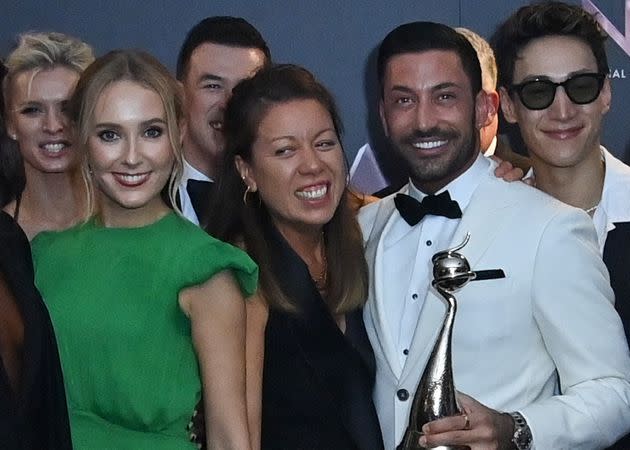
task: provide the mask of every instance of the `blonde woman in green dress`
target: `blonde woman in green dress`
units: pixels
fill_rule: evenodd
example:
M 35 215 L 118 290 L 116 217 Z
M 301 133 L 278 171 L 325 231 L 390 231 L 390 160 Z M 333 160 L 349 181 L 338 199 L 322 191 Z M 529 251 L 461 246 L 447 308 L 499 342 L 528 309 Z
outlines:
M 51 314 L 56 329 L 67 390 L 74 449 L 171 450 L 194 448 L 186 428 L 195 404 L 203 397 L 207 430 L 207 446 L 211 449 L 249 450 L 245 384 L 245 299 L 256 289 L 257 267 L 243 252 L 208 235 L 184 219 L 169 206 L 181 171 L 181 138 L 178 127 L 182 111 L 178 85 L 165 68 L 150 55 L 137 51 L 113 51 L 99 59 L 82 74 L 70 103 L 70 114 L 77 128 L 77 140 L 84 153 L 90 196 L 88 203 L 90 215 L 84 223 L 66 231 L 41 233 L 33 243 L 37 282 Z

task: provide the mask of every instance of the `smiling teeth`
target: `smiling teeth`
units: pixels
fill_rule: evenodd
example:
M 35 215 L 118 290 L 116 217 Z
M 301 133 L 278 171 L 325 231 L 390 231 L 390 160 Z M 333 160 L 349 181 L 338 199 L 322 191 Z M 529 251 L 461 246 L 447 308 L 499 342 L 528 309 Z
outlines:
M 50 143 L 48 144 L 44 144 L 43 147 L 47 152 L 53 153 L 57 153 L 63 150 L 66 146 L 64 143 Z
M 327 192 L 328 188 L 327 186 L 323 186 L 323 187 L 314 190 L 302 191 L 296 191 L 296 195 L 301 198 L 309 200 L 314 200 L 319 199 L 325 196 Z
M 418 142 L 413 144 L 414 148 L 425 149 L 432 149 L 446 144 L 449 141 L 443 140 L 439 140 L 441 141 L 436 141 Z
M 130 183 L 135 183 L 139 182 L 145 178 L 146 178 L 147 174 L 132 174 L 134 175 L 128 174 L 119 174 L 118 176 L 124 181 Z

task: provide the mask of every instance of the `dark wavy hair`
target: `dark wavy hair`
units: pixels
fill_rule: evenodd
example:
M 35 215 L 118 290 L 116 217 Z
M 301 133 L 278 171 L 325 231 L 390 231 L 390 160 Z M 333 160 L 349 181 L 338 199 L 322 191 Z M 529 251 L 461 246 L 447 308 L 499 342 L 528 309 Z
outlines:
M 533 40 L 548 36 L 566 36 L 576 38 L 588 45 L 596 60 L 599 73 L 606 74 L 610 71 L 604 44 L 607 37 L 593 16 L 578 6 L 556 1 L 546 1 L 522 7 L 498 27 L 491 39 L 498 65 L 498 82 L 500 86 L 509 87 L 513 82 L 515 63 L 521 51 Z
M 251 163 L 253 145 L 257 137 L 259 126 L 266 114 L 272 106 L 298 100 L 308 99 L 318 101 L 329 113 L 338 136 L 342 134 L 342 124 L 332 96 L 306 69 L 292 65 L 277 65 L 260 71 L 253 78 L 243 81 L 237 85 L 227 106 L 224 121 L 226 140 L 225 158 L 218 181 L 218 191 L 212 210 L 216 212 L 207 228 L 209 233 L 222 240 L 243 245 L 260 268 L 260 285 L 263 296 L 270 306 L 289 311 L 297 311 L 295 303 L 279 287 L 277 279 L 281 275 L 272 271 L 269 261 L 270 252 L 265 234 L 266 223 L 270 220 L 267 208 L 256 193 L 245 205 L 241 200 L 246 189 L 235 166 L 236 155 Z M 332 218 L 324 227 L 326 258 L 328 262 L 327 304 L 333 313 L 341 313 L 353 310 L 362 305 L 367 295 L 367 266 L 363 252 L 362 237 L 346 188 Z

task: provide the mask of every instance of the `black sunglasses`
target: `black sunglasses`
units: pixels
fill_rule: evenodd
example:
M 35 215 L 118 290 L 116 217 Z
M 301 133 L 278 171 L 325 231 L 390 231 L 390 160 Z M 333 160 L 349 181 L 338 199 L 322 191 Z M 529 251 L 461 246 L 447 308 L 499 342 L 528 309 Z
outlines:
M 606 75 L 599 73 L 581 73 L 570 77 L 561 83 L 557 83 L 547 79 L 538 78 L 510 86 L 508 91 L 517 93 L 522 104 L 527 108 L 531 110 L 541 110 L 550 106 L 554 100 L 557 88 L 561 86 L 563 87 L 568 98 L 574 103 L 580 105 L 591 103 L 598 97 L 602 89 Z

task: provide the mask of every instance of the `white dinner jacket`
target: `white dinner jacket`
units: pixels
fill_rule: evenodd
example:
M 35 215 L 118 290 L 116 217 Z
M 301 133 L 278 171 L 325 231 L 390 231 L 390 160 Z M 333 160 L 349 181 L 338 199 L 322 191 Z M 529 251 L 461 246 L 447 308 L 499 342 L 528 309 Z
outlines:
M 601 260 L 592 223 L 588 215 L 520 182 L 507 183 L 494 177 L 491 165 L 464 211 L 450 248 L 460 243 L 467 232 L 471 233 L 470 243 L 460 251 L 469 261 L 473 270 L 502 269 L 507 278 L 472 282 L 456 293 L 458 309 L 453 332 L 453 369 L 456 388 L 492 408 L 502 411 L 520 411 L 528 421 L 534 435 L 534 448 L 541 450 L 579 449 L 590 450 L 606 447 L 630 429 L 630 355 L 620 320 L 613 307 L 613 296 L 606 269 Z M 366 243 L 366 253 L 370 274 L 370 290 L 363 316 L 377 362 L 377 372 L 374 398 L 387 449 L 393 449 L 402 439 L 414 393 L 442 322 L 446 307 L 442 299 L 432 289 L 425 299 L 405 365 L 401 367 L 390 331 L 396 324 L 386 324 L 384 293 L 390 283 L 406 282 L 394 279 L 384 280 L 380 273 L 385 264 L 410 264 L 414 261 L 383 261 L 382 238 L 396 221 L 402 220 L 394 205 L 393 195 L 361 209 L 359 219 Z M 409 392 L 408 400 L 396 393 L 402 389 Z

